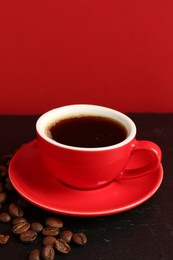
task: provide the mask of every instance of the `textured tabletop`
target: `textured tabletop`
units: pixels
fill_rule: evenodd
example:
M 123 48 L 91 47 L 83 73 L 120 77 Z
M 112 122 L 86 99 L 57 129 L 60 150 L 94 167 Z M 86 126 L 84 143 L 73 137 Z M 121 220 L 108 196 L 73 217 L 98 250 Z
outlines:
M 137 139 L 144 139 L 156 142 L 161 148 L 163 155 L 162 161 L 164 172 L 163 182 L 157 192 L 148 201 L 133 209 L 117 214 L 108 216 L 90 217 L 76 217 L 57 215 L 64 221 L 64 227 L 75 232 L 83 232 L 87 235 L 88 241 L 84 247 L 78 247 L 74 246 L 68 255 L 56 254 L 55 259 L 65 259 L 114 260 L 169 260 L 173 259 L 173 249 L 172 245 L 173 239 L 173 208 L 172 204 L 173 190 L 173 114 L 129 114 L 136 124 L 137 128 Z M 35 139 L 35 124 L 38 116 L 0 116 L 0 156 L 11 153 L 16 150 L 23 144 Z M 0 259 L 10 260 L 27 259 L 28 253 L 34 248 L 41 247 L 41 241 L 37 241 L 31 244 L 27 244 L 21 243 L 17 237 L 12 235 L 11 224 L 0 223 L 0 234 L 10 234 L 10 240 L 4 245 L 0 245 Z M 31 221 L 37 220 L 41 222 L 46 218 L 52 214 L 36 207 L 29 205 L 26 211 L 26 217 Z M 15 200 L 19 196 L 14 192 L 9 193 L 9 201 Z M 1 212 L 6 211 L 6 202 L 0 211 Z

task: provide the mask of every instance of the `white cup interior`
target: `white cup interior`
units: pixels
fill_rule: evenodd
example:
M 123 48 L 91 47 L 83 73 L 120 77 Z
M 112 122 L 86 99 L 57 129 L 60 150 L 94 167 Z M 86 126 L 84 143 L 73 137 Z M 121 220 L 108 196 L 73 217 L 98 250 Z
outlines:
M 44 114 L 37 120 L 36 127 L 38 134 L 48 142 L 53 144 L 54 145 L 59 146 L 70 149 L 79 150 L 89 150 L 93 151 L 100 150 L 111 149 L 115 147 L 119 147 L 124 145 L 129 142 L 135 137 L 136 133 L 136 127 L 134 123 L 129 117 L 124 114 L 120 112 L 106 107 L 94 105 L 82 104 L 75 104 L 77 105 L 72 105 L 60 107 L 49 111 Z M 83 115 L 100 116 L 107 117 L 113 119 L 117 121 L 125 127 L 127 132 L 127 138 L 121 142 L 120 143 L 105 147 L 93 148 L 87 148 L 75 147 L 62 144 L 57 142 L 51 138 L 50 138 L 48 133 L 48 129 L 57 122 L 61 120 L 66 118 L 78 116 L 78 117 Z

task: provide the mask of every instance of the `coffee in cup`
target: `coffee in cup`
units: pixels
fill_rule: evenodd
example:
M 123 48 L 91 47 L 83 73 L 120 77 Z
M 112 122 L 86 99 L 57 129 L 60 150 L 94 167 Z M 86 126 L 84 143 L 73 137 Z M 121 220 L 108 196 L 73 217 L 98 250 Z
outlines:
M 101 116 L 88 115 L 73 116 L 55 121 L 47 127 L 47 132 L 48 136 L 57 142 L 63 144 L 70 146 L 88 148 L 94 148 L 110 146 L 121 142 L 126 139 L 127 135 L 126 129 L 122 124 L 117 121 L 113 119 Z

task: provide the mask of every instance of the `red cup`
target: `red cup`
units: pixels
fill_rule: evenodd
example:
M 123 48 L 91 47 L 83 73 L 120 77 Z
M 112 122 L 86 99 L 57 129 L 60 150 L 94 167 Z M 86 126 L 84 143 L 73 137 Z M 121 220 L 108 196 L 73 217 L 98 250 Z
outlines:
M 52 175 L 65 184 L 74 188 L 83 189 L 95 189 L 106 185 L 114 179 L 118 180 L 122 178 L 130 179 L 143 176 L 157 169 L 161 160 L 161 150 L 155 143 L 148 141 L 140 141 L 136 140 L 136 127 L 133 121 L 126 115 L 118 111 L 105 107 L 93 105 L 82 105 L 71 105 L 58 108 L 49 111 L 41 116 L 36 123 L 36 127 L 39 153 L 41 160 L 47 169 L 47 173 Z M 47 133 L 47 129 L 54 122 L 67 118 L 75 117 L 85 115 L 107 117 L 121 124 L 125 127 L 127 134 L 126 138 L 119 143 L 104 147 L 89 148 L 72 146 L 60 143 L 52 139 Z M 128 169 L 128 161 L 135 159 L 136 155 L 141 152 L 144 153 L 147 159 L 144 165 L 134 168 Z

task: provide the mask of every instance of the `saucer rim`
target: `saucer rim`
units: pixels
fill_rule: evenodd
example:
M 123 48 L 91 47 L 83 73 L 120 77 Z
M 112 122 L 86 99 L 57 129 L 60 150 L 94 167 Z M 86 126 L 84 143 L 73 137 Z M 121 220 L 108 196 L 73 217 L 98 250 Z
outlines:
M 24 147 L 31 145 L 31 146 L 36 144 L 37 140 L 35 138 L 34 140 L 22 146 L 16 153 L 13 157 L 10 163 L 9 168 L 9 177 L 12 183 L 12 184 L 18 193 L 32 204 L 44 210 L 58 214 L 66 215 L 70 216 L 87 217 L 104 216 L 116 214 L 126 211 L 130 210 L 140 205 L 145 202 L 153 196 L 159 188 L 162 182 L 163 178 L 163 167 L 161 163 L 156 171 L 159 171 L 159 175 L 153 186 L 150 190 L 146 192 L 146 195 L 144 195 L 139 199 L 135 199 L 134 202 L 124 206 L 120 207 L 116 207 L 113 209 L 108 210 L 108 209 L 104 210 L 80 211 L 80 208 L 78 211 L 74 211 L 66 209 L 58 209 L 58 205 L 57 207 L 50 206 L 43 203 L 44 202 L 41 203 L 28 194 L 25 193 L 20 186 L 19 182 L 15 179 L 15 173 L 13 173 L 11 169 L 13 165 L 14 162 L 15 164 L 15 156 L 20 150 L 20 154 Z M 58 182 L 65 187 L 66 185 L 59 181 Z M 73 188 L 67 187 L 71 190 L 75 190 Z M 110 186 L 114 181 L 107 185 Z M 80 192 L 87 192 L 82 190 L 81 190 Z M 51 178 L 55 178 L 52 175 Z M 126 180 L 121 180 L 124 181 L 128 181 Z M 89 191 L 92 192 L 92 190 Z M 102 189 L 101 187 L 100 190 Z

